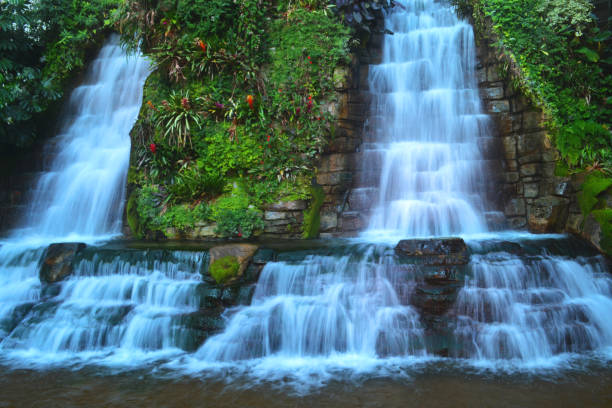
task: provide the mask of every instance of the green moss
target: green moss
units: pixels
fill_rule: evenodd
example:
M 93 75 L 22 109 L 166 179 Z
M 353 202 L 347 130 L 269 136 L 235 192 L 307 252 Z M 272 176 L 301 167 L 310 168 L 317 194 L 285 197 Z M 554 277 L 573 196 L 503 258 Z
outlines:
M 592 214 L 601 227 L 601 236 L 600 245 L 602 249 L 608 256 L 612 256 L 612 209 L 608 208 L 598 210 L 594 210 Z
M 598 196 L 612 185 L 612 179 L 601 174 L 594 173 L 587 176 L 581 187 L 581 191 L 578 195 L 578 202 L 585 220 L 587 216 L 599 202 Z
M 304 216 L 302 238 L 307 239 L 315 238 L 318 236 L 320 224 L 320 210 L 323 204 L 324 198 L 325 196 L 323 190 L 320 186 L 311 187 L 311 193 L 312 197 L 310 207 L 304 211 Z
M 142 228 L 138 212 L 137 203 L 137 191 L 133 191 L 130 195 L 127 202 L 126 209 L 126 215 L 128 224 L 133 234 L 138 238 L 142 238 L 143 234 Z
M 209 268 L 209 272 L 216 282 L 220 284 L 226 282 L 232 278 L 237 276 L 239 269 L 239 262 L 235 257 L 231 256 L 225 256 L 214 261 Z

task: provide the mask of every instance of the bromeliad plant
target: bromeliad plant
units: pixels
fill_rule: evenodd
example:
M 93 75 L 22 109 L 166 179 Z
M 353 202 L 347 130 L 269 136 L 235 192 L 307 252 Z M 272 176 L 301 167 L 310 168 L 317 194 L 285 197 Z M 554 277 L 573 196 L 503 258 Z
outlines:
M 183 94 L 175 91 L 172 91 L 168 100 L 163 100 L 160 107 L 154 109 L 154 123 L 160 130 L 170 145 L 176 145 L 180 147 L 184 147 L 188 141 L 191 146 L 191 137 L 192 127 L 200 128 L 202 119 L 201 114 L 193 104 L 189 97 L 188 93 Z

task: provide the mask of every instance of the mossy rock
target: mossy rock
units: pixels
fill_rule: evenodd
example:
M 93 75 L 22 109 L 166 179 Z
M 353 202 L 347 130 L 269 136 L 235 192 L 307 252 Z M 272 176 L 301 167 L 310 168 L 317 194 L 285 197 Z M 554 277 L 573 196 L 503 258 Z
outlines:
M 237 259 L 233 256 L 226 256 L 216 260 L 210 265 L 209 272 L 214 279 L 219 284 L 225 283 L 238 276 L 240 268 L 240 264 Z
M 303 223 L 302 238 L 307 239 L 317 238 L 319 234 L 320 224 L 320 211 L 324 201 L 325 195 L 323 189 L 319 186 L 314 186 L 311 190 L 312 199 L 311 200 L 310 207 L 304 211 L 304 218 Z
M 127 222 L 132 233 L 136 237 L 140 239 L 143 235 L 142 227 L 137 209 L 137 192 L 135 189 L 130 195 L 127 202 L 126 209 L 126 214 Z
M 244 272 L 258 248 L 256 245 L 248 244 L 228 244 L 211 248 L 209 252 L 209 260 L 210 258 L 209 271 L 210 275 L 214 278 L 217 283 L 224 284 L 243 276 Z M 217 266 L 218 262 L 222 262 Z

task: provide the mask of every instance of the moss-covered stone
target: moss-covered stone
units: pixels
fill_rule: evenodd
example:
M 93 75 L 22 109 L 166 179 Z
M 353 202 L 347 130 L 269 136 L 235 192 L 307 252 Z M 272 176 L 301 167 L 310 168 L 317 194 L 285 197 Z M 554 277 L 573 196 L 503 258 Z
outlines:
M 226 256 L 216 260 L 210 265 L 209 272 L 218 284 L 225 283 L 237 276 L 240 268 L 240 264 L 237 259 L 233 256 Z
M 138 213 L 137 208 L 137 195 L 136 191 L 132 191 L 128 199 L 126 207 L 126 216 L 129 227 L 135 237 L 141 238 L 143 235 L 142 227 Z
M 324 201 L 325 195 L 323 190 L 320 186 L 316 186 L 311 189 L 312 200 L 309 208 L 304 211 L 303 231 L 302 236 L 305 239 L 315 238 L 319 235 L 320 221 L 320 211 Z

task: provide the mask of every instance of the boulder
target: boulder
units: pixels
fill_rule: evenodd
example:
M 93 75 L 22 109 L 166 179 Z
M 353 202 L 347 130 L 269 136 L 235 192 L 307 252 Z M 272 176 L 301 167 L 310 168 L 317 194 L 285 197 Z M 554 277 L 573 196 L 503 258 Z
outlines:
M 224 283 L 234 280 L 239 277 L 242 276 L 255 252 L 259 249 L 256 245 L 248 244 L 230 244 L 211 248 L 209 252 L 209 272 L 216 261 L 227 260 L 228 258 L 232 258 L 236 261 L 238 266 L 233 277 L 227 279 Z
M 395 250 L 398 255 L 414 258 L 420 264 L 434 266 L 459 265 L 466 265 L 469 261 L 469 254 L 467 246 L 462 238 L 435 238 L 433 239 L 419 239 L 401 240 L 397 245 Z
M 42 282 L 52 283 L 60 281 L 71 274 L 73 270 L 73 262 L 76 255 L 79 251 L 85 248 L 86 244 L 82 243 L 55 243 L 50 245 L 45 251 L 42 257 L 42 261 L 39 271 L 39 277 Z

